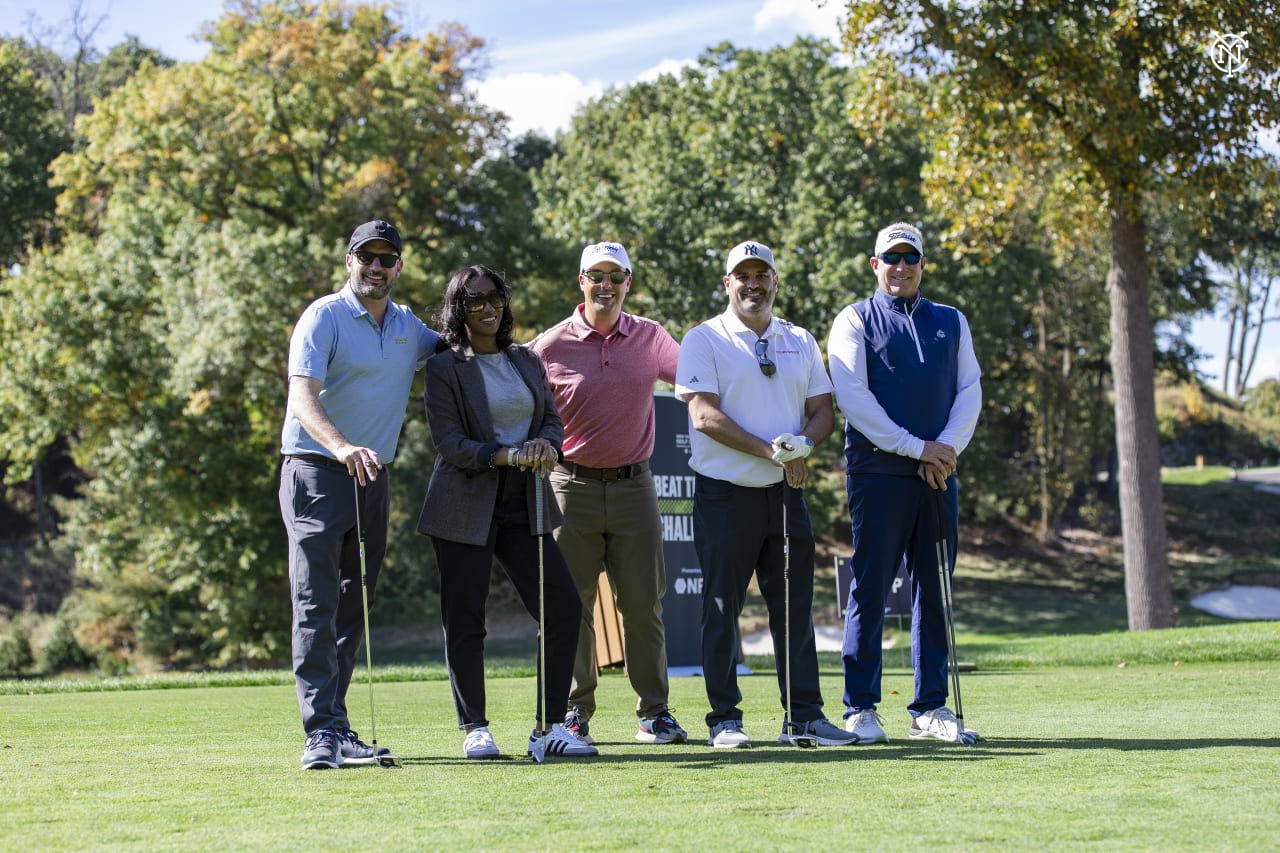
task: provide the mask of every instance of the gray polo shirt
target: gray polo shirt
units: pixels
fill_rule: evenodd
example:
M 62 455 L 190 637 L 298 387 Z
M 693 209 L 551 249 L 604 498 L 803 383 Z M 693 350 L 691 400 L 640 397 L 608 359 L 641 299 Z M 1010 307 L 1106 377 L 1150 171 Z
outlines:
M 389 301 L 386 319 L 381 329 L 347 284 L 339 291 L 314 301 L 301 315 L 290 340 L 289 376 L 304 376 L 324 383 L 318 399 L 332 422 L 353 444 L 372 448 L 385 463 L 393 461 L 414 374 L 434 352 L 439 337 L 405 306 Z M 292 412 L 288 412 L 283 426 L 281 451 L 285 454 L 332 454 L 306 432 Z

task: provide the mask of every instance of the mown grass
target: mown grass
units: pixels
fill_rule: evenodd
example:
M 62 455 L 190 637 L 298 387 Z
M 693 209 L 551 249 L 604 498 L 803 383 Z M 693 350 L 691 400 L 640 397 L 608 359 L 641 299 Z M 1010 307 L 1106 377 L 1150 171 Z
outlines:
M 314 849 L 335 846 L 401 850 L 798 850 L 938 847 L 1270 850 L 1280 833 L 1280 737 L 1268 723 L 1280 686 L 1280 622 L 1233 623 L 1195 612 L 1186 603 L 1196 589 L 1247 574 L 1280 573 L 1276 502 L 1236 483 L 1213 479 L 1199 484 L 1167 483 L 1175 590 L 1181 629 L 1127 633 L 1120 556 L 1104 537 L 1079 536 L 1057 552 L 1012 556 L 962 553 L 956 584 L 960 658 L 978 668 L 961 676 L 967 723 L 984 733 L 980 744 L 967 748 L 906 739 L 912 674 L 902 667 L 887 670 L 881 708 L 892 742 L 883 746 L 799 751 L 773 742 L 782 723 L 772 658 L 749 657 L 742 705 L 756 749 L 719 752 L 704 745 L 706 700 L 700 678 L 673 679 L 671 703 L 695 742 L 658 748 L 635 743 L 630 685 L 616 669 L 604 673 L 592 730 L 604 754 L 591 761 L 555 760 L 540 767 L 522 754 L 534 711 L 532 635 L 490 642 L 489 716 L 504 759 L 483 763 L 464 760 L 435 628 L 374 632 L 378 737 L 406 761 L 402 769 L 356 768 L 310 774 L 297 766 L 302 742 L 291 675 L 286 671 L 175 673 L 114 679 L 93 676 L 0 681 L 0 771 L 9 788 L 0 833 L 14 848 L 40 850 Z M 842 687 L 838 654 L 820 654 L 828 715 L 840 717 Z M 368 691 L 362 667 L 349 695 L 354 724 L 369 739 Z M 834 606 L 825 588 L 818 608 Z
M 540 767 L 522 753 L 533 715 L 534 681 L 527 674 L 489 679 L 489 717 L 505 759 L 481 763 L 463 759 L 447 681 L 398 679 L 400 670 L 379 670 L 376 697 L 379 742 L 393 747 L 406 762 L 402 769 L 351 768 L 321 773 L 300 770 L 301 733 L 291 684 L 17 694 L 0 696 L 0 769 L 9 789 L 0 835 L 28 850 L 318 849 L 335 846 L 398 850 L 684 850 L 871 849 L 949 846 L 1027 849 L 1064 845 L 1132 849 L 1267 849 L 1280 834 L 1280 736 L 1257 721 L 1280 693 L 1276 626 L 1268 623 L 1122 635 L 995 642 L 994 648 L 1023 649 L 1012 667 L 966 636 L 962 657 L 986 661 L 962 679 L 966 721 L 984 736 L 971 748 L 906 739 L 911 674 L 898 668 L 887 673 L 882 713 L 892 740 L 887 746 L 800 751 L 773 743 L 781 724 L 777 684 L 767 660 L 750 660 L 758 673 L 742 679 L 746 727 L 758 745 L 751 751 L 718 751 L 705 746 L 705 699 L 700 678 L 674 679 L 672 704 L 696 743 L 655 747 L 634 742 L 633 696 L 624 676 L 611 671 L 601 679 L 601 708 L 591 726 L 603 754 L 590 762 L 551 758 Z M 839 670 L 825 657 L 823 683 L 829 714 L 839 717 Z M 368 739 L 368 692 L 361 682 L 350 691 L 353 720 Z M 1060 665 L 1067 655 L 1090 664 Z M 1257 659 L 1224 662 L 1241 653 Z

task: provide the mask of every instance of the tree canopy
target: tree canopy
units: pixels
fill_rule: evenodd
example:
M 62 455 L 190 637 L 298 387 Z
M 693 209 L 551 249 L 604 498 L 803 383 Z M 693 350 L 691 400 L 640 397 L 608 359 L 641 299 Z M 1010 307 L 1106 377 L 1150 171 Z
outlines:
M 994 170 L 1005 168 L 1005 151 L 1022 150 L 1030 157 L 1057 156 L 1072 164 L 1079 191 L 1096 199 L 1107 216 L 1111 259 L 1107 279 L 1111 308 L 1111 354 L 1130 628 L 1163 628 L 1173 623 L 1155 412 L 1147 193 L 1189 189 L 1208 199 L 1214 191 L 1241 187 L 1239 160 L 1256 152 L 1258 130 L 1280 124 L 1280 88 L 1276 88 L 1280 19 L 1277 3 L 1128 0 L 1106 4 L 996 0 L 974 3 L 957 0 L 859 0 L 849 3 L 848 42 L 862 56 L 883 56 L 942 81 L 945 109 L 963 117 L 947 140 Z M 1249 64 L 1238 74 L 1216 70 L 1208 59 L 1211 33 L 1250 33 Z

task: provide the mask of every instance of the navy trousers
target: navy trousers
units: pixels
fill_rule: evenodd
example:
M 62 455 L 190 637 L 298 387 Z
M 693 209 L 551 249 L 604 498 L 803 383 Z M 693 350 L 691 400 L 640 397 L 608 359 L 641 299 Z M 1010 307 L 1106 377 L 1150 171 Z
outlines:
M 953 573 L 958 523 L 958 487 L 954 476 L 948 479 L 946 492 L 935 492 L 920 477 L 862 474 L 847 477 L 848 504 L 853 534 L 852 581 L 847 608 L 842 657 L 844 674 L 846 717 L 862 710 L 875 708 L 881 700 L 882 656 L 881 645 L 886 597 L 904 553 L 912 600 L 912 661 L 915 673 L 915 695 L 907 710 L 913 716 L 945 706 L 948 693 L 948 653 L 936 548 L 938 538 L 937 501 L 940 496 L 949 563 L 945 570 Z

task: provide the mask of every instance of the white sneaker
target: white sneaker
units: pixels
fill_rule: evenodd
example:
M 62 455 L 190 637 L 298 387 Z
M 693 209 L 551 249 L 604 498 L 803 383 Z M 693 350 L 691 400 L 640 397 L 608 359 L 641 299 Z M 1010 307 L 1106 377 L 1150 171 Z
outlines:
M 490 759 L 500 757 L 500 753 L 490 732 L 487 728 L 482 726 L 468 731 L 465 738 L 463 747 L 466 758 L 471 759 Z
M 710 745 L 717 748 L 751 748 L 751 742 L 748 736 L 743 730 L 741 721 L 731 719 L 720 723 L 711 729 L 709 740 Z
M 882 725 L 882 720 L 874 708 L 862 710 L 846 718 L 844 725 L 845 730 L 855 735 L 856 739 L 855 743 L 859 745 L 890 742 Z
M 556 723 L 546 735 L 545 753 L 575 757 L 596 756 L 600 753 L 595 747 L 582 741 L 579 737 L 569 731 L 562 724 Z M 535 729 L 530 736 L 528 754 L 533 755 L 533 748 L 539 737 L 538 733 Z
M 972 744 L 978 739 L 978 733 L 971 729 L 962 729 L 955 715 L 949 708 L 943 707 L 922 714 L 914 719 L 908 733 L 911 738 L 917 739 L 932 738 L 950 742 Z

